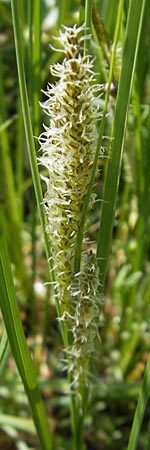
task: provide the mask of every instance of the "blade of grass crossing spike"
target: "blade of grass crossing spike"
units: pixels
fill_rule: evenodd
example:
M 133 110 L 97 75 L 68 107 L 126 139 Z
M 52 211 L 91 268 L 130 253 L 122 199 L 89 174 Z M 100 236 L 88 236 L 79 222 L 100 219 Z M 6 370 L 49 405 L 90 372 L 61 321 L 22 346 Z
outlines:
M 105 181 L 103 202 L 102 206 L 101 221 L 97 246 L 97 256 L 99 263 L 101 276 L 100 279 L 101 284 L 103 285 L 105 278 L 106 270 L 111 238 L 114 219 L 114 212 L 118 186 L 119 180 L 122 155 L 127 116 L 130 97 L 136 61 L 140 37 L 143 17 L 146 0 L 141 3 L 137 0 L 131 0 L 128 15 L 125 40 L 124 46 L 120 79 L 118 90 L 115 113 L 111 144 L 107 166 L 106 179 Z
M 52 436 L 48 426 L 46 415 L 39 388 L 36 378 L 34 365 L 28 350 L 20 318 L 15 292 L 8 254 L 2 225 L 1 223 L 0 232 L 0 305 L 9 341 L 14 358 L 20 375 L 26 391 L 30 405 L 34 422 L 41 445 L 42 450 L 51 450 L 52 446 Z
M 111 58 L 109 75 L 107 93 L 106 93 L 102 119 L 100 123 L 99 129 L 99 133 L 97 145 L 91 177 L 89 186 L 86 199 L 84 203 L 82 215 L 79 232 L 77 233 L 75 253 L 75 258 L 74 269 L 75 273 L 78 273 L 80 269 L 81 253 L 85 221 L 88 213 L 88 209 L 91 195 L 94 183 L 95 177 L 98 161 L 99 154 L 102 143 L 105 125 L 107 109 L 109 100 L 110 88 L 112 80 L 115 61 L 116 51 L 121 24 L 122 8 L 123 0 L 121 0 L 119 4 L 118 9 L 116 25 L 114 37 L 112 57 Z

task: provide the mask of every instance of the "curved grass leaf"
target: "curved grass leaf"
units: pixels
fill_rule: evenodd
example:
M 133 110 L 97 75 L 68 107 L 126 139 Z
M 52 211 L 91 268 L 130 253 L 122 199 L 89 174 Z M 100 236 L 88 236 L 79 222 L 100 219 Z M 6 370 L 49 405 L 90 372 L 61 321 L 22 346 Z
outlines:
M 26 391 L 32 412 L 34 422 L 41 445 L 42 450 L 51 450 L 52 446 L 52 437 L 48 425 L 45 411 L 35 373 L 34 365 L 28 350 L 22 326 L 18 308 L 10 265 L 3 229 L 1 224 L 0 233 L 0 305 L 9 341 L 14 358 L 20 375 Z

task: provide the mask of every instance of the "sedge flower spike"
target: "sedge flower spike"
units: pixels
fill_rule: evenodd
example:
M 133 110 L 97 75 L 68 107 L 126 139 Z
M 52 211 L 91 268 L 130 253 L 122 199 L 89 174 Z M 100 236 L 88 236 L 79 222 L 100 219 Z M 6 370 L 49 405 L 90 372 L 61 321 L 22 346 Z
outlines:
M 95 366 L 95 360 L 97 356 L 96 348 L 99 341 L 99 316 L 102 303 L 102 299 L 99 290 L 99 270 L 95 254 L 91 250 L 84 255 L 80 273 L 75 275 L 74 281 L 70 289 L 72 301 L 72 313 L 68 324 L 72 331 L 72 345 L 67 350 L 69 365 L 69 371 L 72 376 L 72 383 L 75 390 L 80 396 L 80 388 L 82 392 L 83 385 L 88 387 L 91 374 L 90 372 L 94 372 Z
M 44 125 L 44 130 L 39 139 L 42 151 L 42 155 L 39 159 L 40 163 L 48 169 L 48 175 L 45 179 L 47 186 L 47 193 L 44 200 L 47 219 L 46 229 L 49 236 L 54 262 L 55 278 L 57 283 L 60 302 L 62 306 L 62 312 L 69 311 L 69 303 L 70 299 L 69 286 L 71 285 L 74 275 L 74 267 L 75 245 L 76 238 L 79 228 L 84 204 L 90 180 L 92 167 L 97 145 L 97 138 L 96 121 L 100 117 L 99 104 L 99 97 L 93 95 L 100 90 L 100 86 L 94 84 L 94 79 L 93 64 L 90 57 L 84 56 L 82 46 L 84 27 L 77 28 L 75 25 L 72 29 L 65 27 L 60 33 L 59 41 L 63 47 L 64 58 L 62 64 L 58 63 L 52 66 L 50 70 L 52 74 L 58 79 L 55 85 L 49 84 L 46 93 L 47 99 L 43 105 L 43 109 L 50 117 L 49 127 Z

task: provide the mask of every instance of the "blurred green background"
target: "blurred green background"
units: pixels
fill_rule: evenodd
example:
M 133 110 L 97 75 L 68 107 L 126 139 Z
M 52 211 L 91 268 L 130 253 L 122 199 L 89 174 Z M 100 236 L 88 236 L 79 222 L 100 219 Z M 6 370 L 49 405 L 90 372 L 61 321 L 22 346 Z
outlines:
M 129 109 L 119 187 L 116 204 L 114 225 L 110 255 L 104 292 L 104 305 L 100 323 L 100 333 L 101 339 L 99 359 L 97 363 L 98 377 L 94 379 L 91 394 L 91 407 L 86 418 L 85 435 L 87 450 L 118 450 L 126 448 L 131 427 L 139 391 L 150 347 L 150 69 L 150 4 L 147 0 Z M 68 388 L 66 374 L 63 370 L 63 347 L 57 320 L 54 299 L 49 282 L 49 277 L 31 173 L 24 130 L 17 71 L 10 1 L 0 1 L 0 210 L 4 216 L 4 224 L 20 313 L 28 345 L 36 362 L 36 367 L 49 421 L 55 435 L 55 446 L 56 450 L 71 449 L 71 445 Z M 61 61 L 63 54 L 53 49 L 56 45 L 53 37 L 58 35 L 60 27 L 64 24 L 69 26 L 81 22 L 84 15 L 84 1 L 20 0 L 20 17 L 21 21 L 25 70 L 35 144 L 38 155 L 39 147 L 37 138 L 42 130 L 42 123 L 46 121 L 38 101 L 43 101 L 47 82 L 55 82 L 51 79 L 49 65 Z M 1 373 L 0 388 L 0 449 L 20 450 L 39 449 L 33 428 L 25 393 L 11 353 Z M 104 93 L 100 100 L 103 109 L 104 96 L 107 86 L 119 0 L 96 0 L 93 6 L 93 38 L 91 42 L 91 52 L 95 60 L 95 68 L 97 83 L 104 83 Z M 104 141 L 104 155 L 107 157 L 114 114 L 121 64 L 129 1 L 123 1 L 122 21 L 113 76 Z M 90 217 L 89 237 L 96 241 L 99 227 L 101 202 L 97 201 Z M 149 405 L 147 405 L 139 441 L 139 449 L 148 450 Z M 106 157 L 99 159 L 99 171 L 97 175 L 97 198 L 102 199 Z M 1 317 L 0 332 L 2 336 L 3 322 Z

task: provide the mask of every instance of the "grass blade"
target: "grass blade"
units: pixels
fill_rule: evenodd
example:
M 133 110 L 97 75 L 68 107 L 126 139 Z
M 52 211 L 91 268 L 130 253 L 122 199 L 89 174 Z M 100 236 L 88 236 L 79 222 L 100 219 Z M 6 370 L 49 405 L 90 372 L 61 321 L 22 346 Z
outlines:
M 33 363 L 30 356 L 26 343 L 18 309 L 13 281 L 5 239 L 3 229 L 1 224 L 0 235 L 0 304 L 3 317 L 12 352 L 20 375 L 26 391 L 29 401 L 35 426 L 41 443 L 41 448 L 44 450 L 51 450 L 52 446 L 52 437 L 48 425 L 45 411 L 40 392 L 37 382 Z
M 114 211 L 119 180 L 121 163 L 123 148 L 125 130 L 126 126 L 128 109 L 136 61 L 144 12 L 145 4 L 145 0 L 141 3 L 137 0 L 131 0 L 129 9 L 125 40 L 121 72 L 117 98 L 113 130 L 112 133 L 112 138 L 108 161 L 106 179 L 104 189 L 104 201 L 102 207 L 101 222 L 98 239 L 97 250 L 97 257 L 99 261 L 101 276 L 101 283 L 104 283 L 111 238 L 114 218 Z

